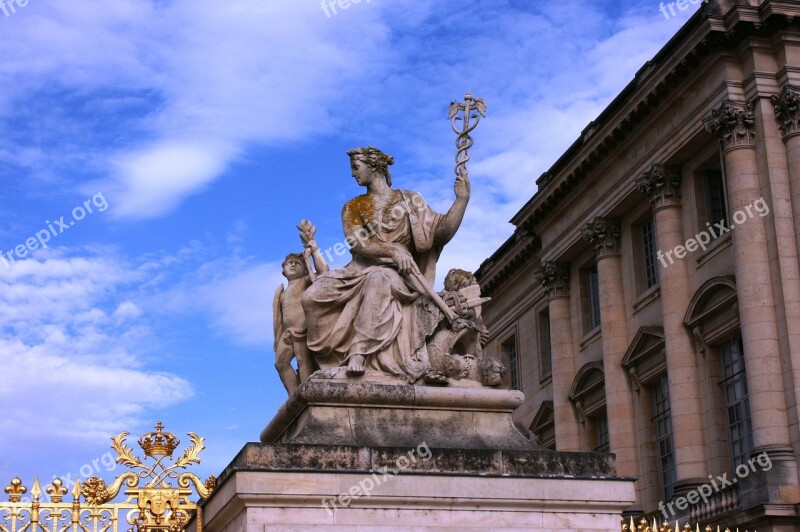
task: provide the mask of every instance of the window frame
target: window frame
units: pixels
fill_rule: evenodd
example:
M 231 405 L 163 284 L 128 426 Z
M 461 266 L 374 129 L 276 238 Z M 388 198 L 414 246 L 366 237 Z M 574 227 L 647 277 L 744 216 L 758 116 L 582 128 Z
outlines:
M 593 424 L 596 445 L 593 450 L 595 452 L 606 453 L 610 452 L 610 434 L 608 426 L 608 418 L 607 411 L 603 410 L 602 414 L 593 416 L 590 418 Z
M 654 216 L 650 215 L 639 223 L 637 226 L 640 247 L 638 255 L 641 261 L 641 267 L 638 268 L 642 281 L 643 291 L 646 291 L 656 286 L 660 283 L 660 278 L 657 257 L 658 247 L 656 227 Z M 648 241 L 648 226 L 650 239 Z
M 518 335 L 515 327 L 511 332 L 507 333 L 499 343 L 504 358 L 507 360 L 508 380 L 509 390 L 515 390 L 522 391 L 522 387 L 520 371 L 519 352 L 519 346 Z M 509 346 L 514 348 L 509 350 Z
M 718 356 L 721 368 L 722 379 L 719 383 L 722 394 L 725 423 L 727 430 L 728 442 L 731 461 L 734 468 L 744 463 L 750 458 L 754 445 L 751 412 L 749 402 L 749 395 L 743 345 L 741 335 L 734 337 L 718 347 Z M 728 354 L 737 355 L 729 364 L 726 359 Z M 734 411 L 739 419 L 734 423 L 731 418 Z M 738 397 L 737 388 L 741 391 L 742 386 L 744 390 L 742 395 Z M 732 390 L 736 396 L 731 398 L 728 392 Z M 743 429 L 741 434 L 737 434 L 739 428 Z
M 598 264 L 596 262 L 584 270 L 586 281 L 587 308 L 588 332 L 601 326 L 602 320 L 600 308 L 600 300 Z
M 649 385 L 652 404 L 652 415 L 650 420 L 655 438 L 656 455 L 661 491 L 664 501 L 672 500 L 674 496 L 674 489 L 677 482 L 677 475 L 674 440 L 674 429 L 672 425 L 668 375 L 664 373 Z M 665 404 L 667 408 L 660 408 Z M 664 468 L 667 461 L 668 468 Z
M 552 371 L 553 367 L 552 360 L 552 340 L 551 335 L 549 305 L 544 307 L 537 312 L 538 345 L 539 359 L 539 382 L 542 383 L 552 378 Z
M 728 227 L 729 219 L 729 210 L 727 198 L 726 182 L 723 170 L 708 169 L 702 173 L 702 191 L 704 200 L 703 205 L 705 209 L 704 216 L 705 222 L 713 227 L 717 223 L 722 221 L 725 227 Z M 721 209 L 713 203 L 715 193 L 718 194 L 721 205 Z M 714 213 L 715 209 L 721 211 L 722 219 L 715 219 Z M 715 240 L 722 235 L 715 230 L 711 240 Z M 718 185 L 718 191 L 712 191 L 712 180 L 714 185 Z

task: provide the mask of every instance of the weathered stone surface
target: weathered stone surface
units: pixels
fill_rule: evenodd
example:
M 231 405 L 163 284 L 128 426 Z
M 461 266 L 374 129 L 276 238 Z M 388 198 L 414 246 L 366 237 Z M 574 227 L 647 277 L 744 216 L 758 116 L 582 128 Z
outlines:
M 613 477 L 612 455 L 585 453 L 558 453 L 550 451 L 505 451 L 449 449 L 369 448 L 288 444 L 263 444 L 249 443 L 220 477 L 218 488 L 201 509 L 206 532 L 295 531 L 313 529 L 350 531 L 427 530 L 553 530 L 618 531 L 620 512 L 634 500 L 633 479 Z M 415 453 L 417 460 L 404 460 L 402 469 L 397 467 L 401 459 Z
M 430 457 L 410 462 L 408 466 L 403 468 L 403 473 L 444 473 L 456 475 L 500 475 L 506 477 L 540 477 L 615 478 L 613 455 L 606 453 L 569 453 L 546 450 L 490 450 L 441 448 L 427 447 L 424 453 L 418 452 L 417 456 Z M 364 473 L 379 470 L 385 466 L 392 470 L 400 457 L 419 447 L 365 447 L 272 443 L 248 443 L 219 477 L 220 484 L 236 471 L 348 471 L 352 473 Z
M 261 434 L 261 442 L 272 442 L 333 445 L 389 447 L 394 446 L 414 447 L 422 443 L 432 447 L 482 449 L 534 449 L 538 447 L 524 437 L 513 425 L 511 413 L 524 399 L 522 392 L 484 388 L 447 388 L 404 385 L 385 385 L 369 383 L 310 380 L 299 387 L 297 392 L 281 408 L 273 420 Z
M 612 454 L 564 453 L 538 448 L 518 432 L 511 422 L 511 412 L 523 399 L 521 392 L 483 388 L 443 388 L 311 380 L 301 385 L 262 434 L 263 443 L 248 443 L 219 477 L 217 490 L 203 503 L 202 516 L 206 532 L 293 531 L 321 527 L 325 530 L 462 530 L 469 527 L 484 530 L 572 530 L 611 531 L 618 525 L 620 512 L 634 500 L 633 479 L 616 477 Z M 380 442 L 365 444 L 342 444 L 351 441 Z

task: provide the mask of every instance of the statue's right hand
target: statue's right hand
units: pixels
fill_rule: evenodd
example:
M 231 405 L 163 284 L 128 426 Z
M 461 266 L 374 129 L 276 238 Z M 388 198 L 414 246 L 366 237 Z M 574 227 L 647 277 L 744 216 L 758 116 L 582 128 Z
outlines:
M 411 273 L 415 265 L 412 255 L 407 250 L 398 248 L 392 254 L 392 259 L 397 267 L 400 274 L 405 275 Z

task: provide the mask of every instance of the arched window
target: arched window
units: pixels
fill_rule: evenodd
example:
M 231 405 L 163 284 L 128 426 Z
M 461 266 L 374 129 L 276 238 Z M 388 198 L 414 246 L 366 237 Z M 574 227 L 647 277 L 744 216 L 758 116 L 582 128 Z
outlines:
M 535 435 L 535 443 L 549 449 L 556 450 L 556 446 L 554 424 L 554 413 L 552 401 L 543 401 L 530 426 L 530 431 Z
M 753 447 L 753 438 L 749 402 L 749 393 L 738 311 L 738 299 L 734 277 L 717 277 L 709 280 L 699 288 L 692 299 L 685 316 L 684 323 L 692 331 L 698 351 L 705 356 L 711 382 L 717 381 L 720 387 L 717 397 L 724 410 L 723 415 L 726 422 L 730 460 L 733 467 L 746 462 Z
M 653 448 L 653 453 L 644 453 L 641 471 L 648 484 L 660 486 L 660 492 L 648 495 L 654 499 L 670 500 L 673 495 L 673 489 L 677 480 L 672 421 L 666 358 L 664 331 L 660 326 L 644 326 L 639 329 L 622 360 L 622 365 L 628 371 L 633 389 L 638 395 L 640 399 L 635 406 L 640 430 L 640 437 L 646 447 Z M 651 456 L 656 456 L 654 462 Z M 652 482 L 657 478 L 658 482 Z
M 608 452 L 610 448 L 609 443 L 608 420 L 606 409 L 606 404 L 603 367 L 602 362 L 593 362 L 585 365 L 577 372 L 570 391 L 570 399 L 578 412 L 579 420 L 582 425 L 587 449 L 599 452 Z

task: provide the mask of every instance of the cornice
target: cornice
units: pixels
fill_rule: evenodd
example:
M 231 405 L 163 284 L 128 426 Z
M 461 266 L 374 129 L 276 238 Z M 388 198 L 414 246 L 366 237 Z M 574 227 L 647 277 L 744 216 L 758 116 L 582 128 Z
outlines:
M 474 274 L 481 287 L 481 291 L 484 296 L 490 296 L 495 287 L 513 274 L 541 249 L 541 241 L 537 235 L 518 230 L 488 259 L 483 262 Z
M 540 191 L 512 218 L 511 223 L 527 230 L 535 230 L 538 224 L 561 203 L 614 148 L 633 134 L 634 126 L 657 107 L 701 61 L 711 51 L 732 51 L 746 37 L 752 35 L 769 35 L 792 24 L 790 19 L 799 8 L 795 5 L 767 0 L 760 6 L 735 6 L 723 16 L 707 12 L 710 4 L 699 10 L 653 59 L 645 64 L 637 73 L 635 78 L 601 114 L 585 128 L 581 135 L 537 182 Z

